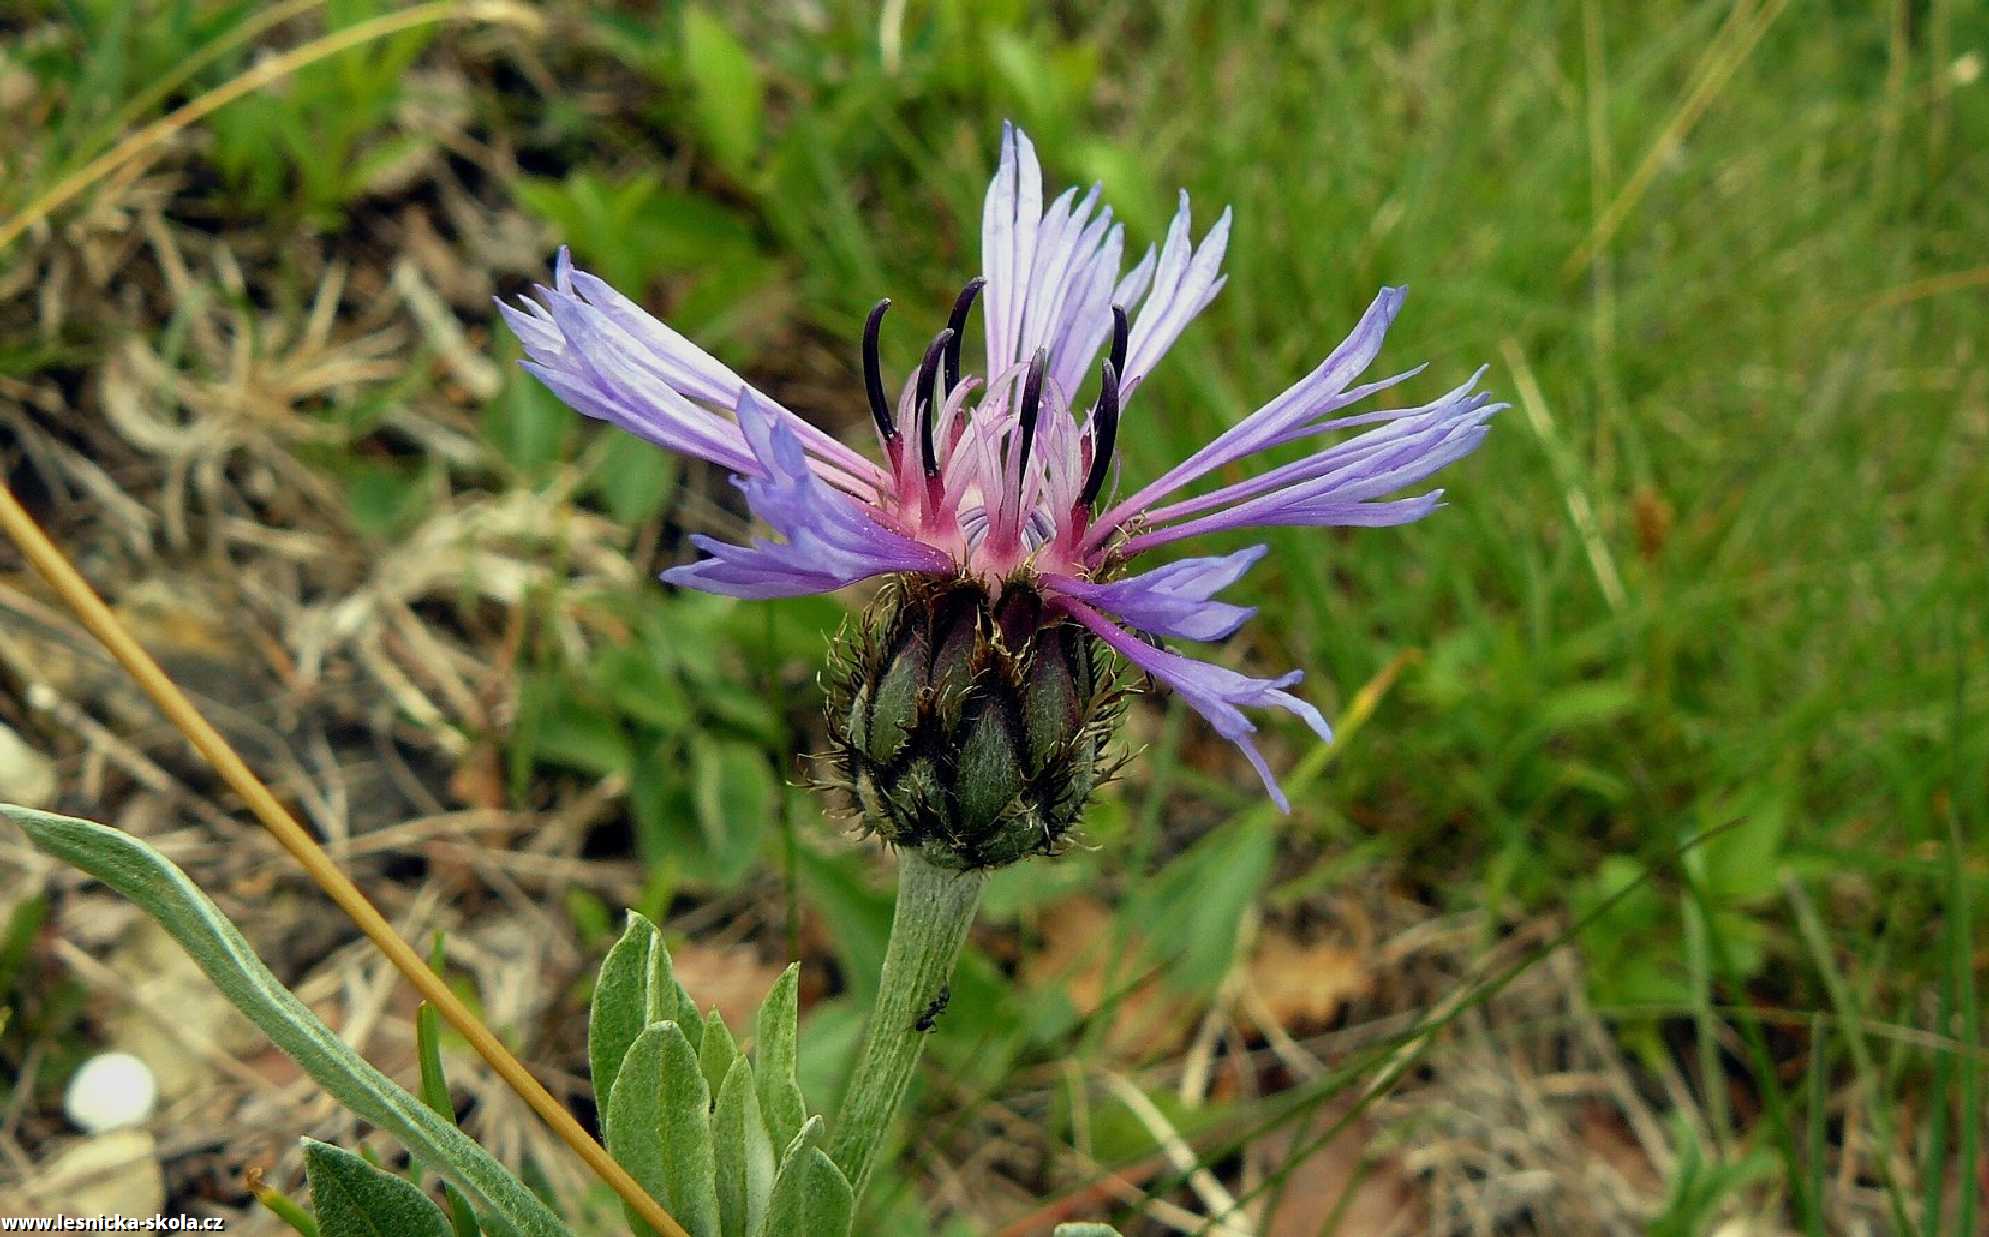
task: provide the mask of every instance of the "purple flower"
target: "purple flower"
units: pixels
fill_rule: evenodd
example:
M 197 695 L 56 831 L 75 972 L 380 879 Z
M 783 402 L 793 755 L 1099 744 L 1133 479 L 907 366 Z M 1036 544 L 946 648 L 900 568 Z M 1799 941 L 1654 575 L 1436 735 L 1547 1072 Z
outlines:
M 1441 490 L 1397 496 L 1476 448 L 1501 405 L 1475 387 L 1483 372 L 1422 406 L 1353 413 L 1343 411 L 1419 372 L 1421 367 L 1358 386 L 1403 302 L 1403 289 L 1383 287 L 1348 337 L 1312 372 L 1129 497 L 1102 503 L 1114 471 L 1116 438 L 1130 398 L 1190 322 L 1220 292 L 1230 213 L 1193 244 L 1185 192 L 1163 243 L 1122 275 L 1124 236 L 1098 191 L 1067 190 L 1044 208 L 1040 163 L 1027 136 L 1005 125 L 998 169 L 984 201 L 982 276 L 969 283 L 895 402 L 887 397 L 877 346 L 888 300 L 873 309 L 862 337 L 866 386 L 883 462 L 875 462 L 798 417 L 595 277 L 576 270 L 562 249 L 553 284 L 519 306 L 499 306 L 526 349 L 525 367 L 577 411 L 732 471 L 753 512 L 778 535 L 741 546 L 702 536 L 692 539 L 709 557 L 664 573 L 665 581 L 738 597 L 763 598 L 830 591 L 871 576 L 900 573 L 978 579 L 996 596 L 1008 582 L 1026 578 L 1053 604 L 1187 701 L 1248 756 L 1281 808 L 1287 803 L 1254 744 L 1246 708 L 1283 708 L 1330 740 L 1320 712 L 1289 692 L 1301 672 L 1260 680 L 1155 645 L 1153 637 L 1212 642 L 1233 634 L 1254 611 L 1216 599 L 1265 553 L 1263 546 L 1128 573 L 1138 555 L 1175 540 L 1234 529 L 1277 526 L 1383 526 L 1417 520 L 1438 506 Z M 1253 456 L 1342 430 L 1356 430 L 1281 466 L 1187 497 L 1182 491 Z M 980 298 L 987 358 L 982 375 L 961 374 L 965 326 Z M 1098 396 L 1080 411 L 1075 394 L 1095 367 L 1100 375 Z

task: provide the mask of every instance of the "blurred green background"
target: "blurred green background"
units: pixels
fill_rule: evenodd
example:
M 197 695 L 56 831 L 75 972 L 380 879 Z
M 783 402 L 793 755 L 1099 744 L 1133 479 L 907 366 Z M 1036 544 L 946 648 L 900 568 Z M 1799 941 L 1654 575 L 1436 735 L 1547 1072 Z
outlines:
M 1235 591 L 1264 612 L 1225 659 L 1261 673 L 1294 666 L 1343 737 L 1328 751 L 1280 716 L 1265 731 L 1296 810 L 1276 817 L 1237 754 L 1166 698 L 1135 708 L 1137 758 L 1091 813 L 1090 848 L 998 878 L 913 1127 L 955 1146 L 962 1095 L 1004 1105 L 1048 1147 L 995 1159 L 1022 1203 L 1086 1180 L 1055 1149 L 1080 1139 L 1096 1164 L 1140 1163 L 1152 1133 L 1071 1098 L 1070 1072 L 1207 1059 L 1185 1041 L 1128 1053 L 1107 1030 L 1119 1008 L 1022 975 L 1072 898 L 1108 909 L 1106 990 L 1156 975 L 1188 1031 L 1238 1006 L 1235 974 L 1260 938 L 1345 933 L 1349 899 L 1461 934 L 1456 971 L 1401 980 L 1387 949 L 1356 948 L 1368 995 L 1299 1038 L 1371 1017 L 1492 1009 L 1477 960 L 1578 925 L 1576 994 L 1656 1117 L 1640 1213 L 1652 1232 L 1704 1233 L 1739 1215 L 1778 1231 L 1983 1231 L 1982 1013 L 1989 750 L 1989 9 L 1950 0 L 1328 5 L 1011 3 L 547 5 L 409 24 L 231 103 L 45 212 L 36 199 L 152 120 L 309 40 L 389 13 L 383 4 L 15 2 L 0 13 L 0 219 L 33 222 L 0 256 L 0 466 L 109 590 L 122 564 L 225 577 L 255 553 L 231 518 L 318 540 L 345 575 L 297 566 L 300 613 L 377 585 L 368 565 L 449 554 L 499 526 L 402 602 L 447 644 L 499 669 L 464 702 L 414 675 L 429 712 L 374 687 L 373 725 L 426 752 L 451 801 L 543 813 L 601 786 L 609 804 L 574 860 L 640 864 L 638 903 L 694 938 L 727 921 L 766 955 L 820 958 L 812 1021 L 819 1104 L 857 1030 L 889 916 L 878 864 L 801 786 L 820 735 L 813 671 L 850 598 L 740 606 L 655 585 L 694 531 L 738 532 L 741 507 L 720 478 L 594 431 L 521 376 L 487 296 L 522 292 L 559 245 L 794 407 L 856 440 L 864 422 L 854 340 L 875 298 L 932 322 L 978 263 L 978 210 L 1004 117 L 1031 131 L 1052 187 L 1098 180 L 1138 246 L 1159 239 L 1179 186 L 1196 202 L 1198 232 L 1233 205 L 1228 285 L 1153 377 L 1125 441 L 1127 478 L 1150 477 L 1312 367 L 1384 282 L 1411 288 L 1380 365 L 1432 364 L 1407 394 L 1427 398 L 1480 365 L 1511 403 L 1483 450 L 1445 475 L 1449 506 L 1404 530 L 1273 532 L 1273 556 Z M 1348 1103 L 1392 1058 L 1350 1051 L 1347 1074 L 1230 1093 L 1168 1109 L 1187 1131 Z M 953 1199 L 923 1135 L 875 1204 L 888 1231 L 995 1231 Z M 4 1058 L 83 1052 L 91 1023 L 36 996 L 0 1033 Z M 1437 1190 L 1412 1153 L 1446 1118 L 1407 1103 L 1361 1116 L 1411 1193 Z M 550 891 L 561 924 L 597 954 L 624 899 L 579 881 Z M 244 587 L 256 618 L 307 667 L 345 647 Z M 47 897 L 20 902 L 0 971 L 8 986 L 60 969 L 31 961 Z M 1567 1191 L 1497 1212 L 1501 1231 L 1581 1232 Z M 0 717 L 68 760 L 82 741 L 18 702 Z M 156 517 L 128 537 L 71 456 Z M 1488 1034 L 1546 1035 L 1560 1014 L 1505 1011 Z M 147 438 L 116 400 L 133 386 L 171 432 Z M 905 373 L 918 332 L 887 333 L 886 369 Z M 1243 1138 L 1196 1144 L 1228 1178 Z M 1488 1231 L 1433 1204 L 1429 1231 Z M 1195 1198 L 1166 1167 L 1148 1182 L 1161 1197 Z M 434 865 L 373 870 L 379 881 L 429 880 Z M 1266 1041 L 1240 1030 L 1215 1060 Z

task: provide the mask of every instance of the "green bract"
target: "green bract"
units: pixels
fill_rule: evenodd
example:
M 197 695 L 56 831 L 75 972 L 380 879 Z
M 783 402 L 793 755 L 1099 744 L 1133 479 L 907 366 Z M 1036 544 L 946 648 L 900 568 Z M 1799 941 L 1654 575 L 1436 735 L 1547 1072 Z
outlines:
M 1028 584 L 1010 583 L 994 601 L 979 582 L 900 576 L 888 582 L 863 622 L 840 639 L 832 664 L 829 715 L 836 783 L 851 794 L 867 828 L 897 846 L 916 848 L 938 866 L 968 870 L 997 867 L 1062 849 L 1094 789 L 1114 770 L 1105 749 L 1123 711 L 1110 652 L 1084 628 L 1047 610 L 1042 596 Z

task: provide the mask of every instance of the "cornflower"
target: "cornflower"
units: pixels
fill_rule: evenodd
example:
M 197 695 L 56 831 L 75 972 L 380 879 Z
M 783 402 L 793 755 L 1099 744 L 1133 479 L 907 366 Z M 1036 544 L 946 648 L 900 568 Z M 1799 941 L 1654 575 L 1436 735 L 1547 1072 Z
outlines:
M 1229 210 L 1195 244 L 1185 190 L 1163 243 L 1123 273 L 1124 233 L 1095 185 L 1043 204 L 1042 170 L 1029 137 L 1007 124 L 982 216 L 983 273 L 967 284 L 894 401 L 888 397 L 878 347 L 889 300 L 877 302 L 862 331 L 862 360 L 878 458 L 861 453 L 784 407 L 560 252 L 553 285 L 502 311 L 526 349 L 524 367 L 573 408 L 662 447 L 730 469 L 752 512 L 774 533 L 738 543 L 693 535 L 706 557 L 662 573 L 671 584 L 754 600 L 829 592 L 875 576 L 896 577 L 888 613 L 851 656 L 834 728 L 842 767 L 867 815 L 895 822 L 893 841 L 948 844 L 969 867 L 1052 848 L 1088 798 L 1114 695 L 1084 632 L 1175 692 L 1246 755 L 1281 810 L 1290 806 L 1255 742 L 1250 709 L 1284 709 L 1329 742 L 1332 730 L 1316 707 L 1292 693 L 1302 671 L 1261 679 L 1159 644 L 1160 639 L 1206 643 L 1231 637 L 1256 611 L 1217 597 L 1266 555 L 1265 545 L 1143 567 L 1147 552 L 1204 535 L 1275 526 L 1390 526 L 1418 520 L 1440 505 L 1441 489 L 1402 495 L 1478 447 L 1501 404 L 1476 387 L 1485 370 L 1420 406 L 1348 411 L 1424 368 L 1355 385 L 1377 356 L 1406 290 L 1382 287 L 1350 333 L 1315 369 L 1155 479 L 1116 497 L 1118 441 L 1135 395 L 1173 343 L 1222 289 Z M 1192 495 L 1189 487 L 1239 463 L 1299 442 L 1313 445 L 1302 457 Z M 982 373 L 962 373 L 967 325 L 978 300 L 986 339 Z M 1095 368 L 1099 383 L 1088 403 L 1078 393 Z

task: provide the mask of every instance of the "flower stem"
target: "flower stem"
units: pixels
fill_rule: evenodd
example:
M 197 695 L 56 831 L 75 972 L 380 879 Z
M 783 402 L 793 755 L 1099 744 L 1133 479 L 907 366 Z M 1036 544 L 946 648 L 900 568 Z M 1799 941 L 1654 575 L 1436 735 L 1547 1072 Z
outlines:
M 913 849 L 901 851 L 899 892 L 878 995 L 865 1044 L 836 1121 L 830 1155 L 860 1197 L 912 1077 L 985 885 L 985 873 L 956 871 L 934 865 Z

